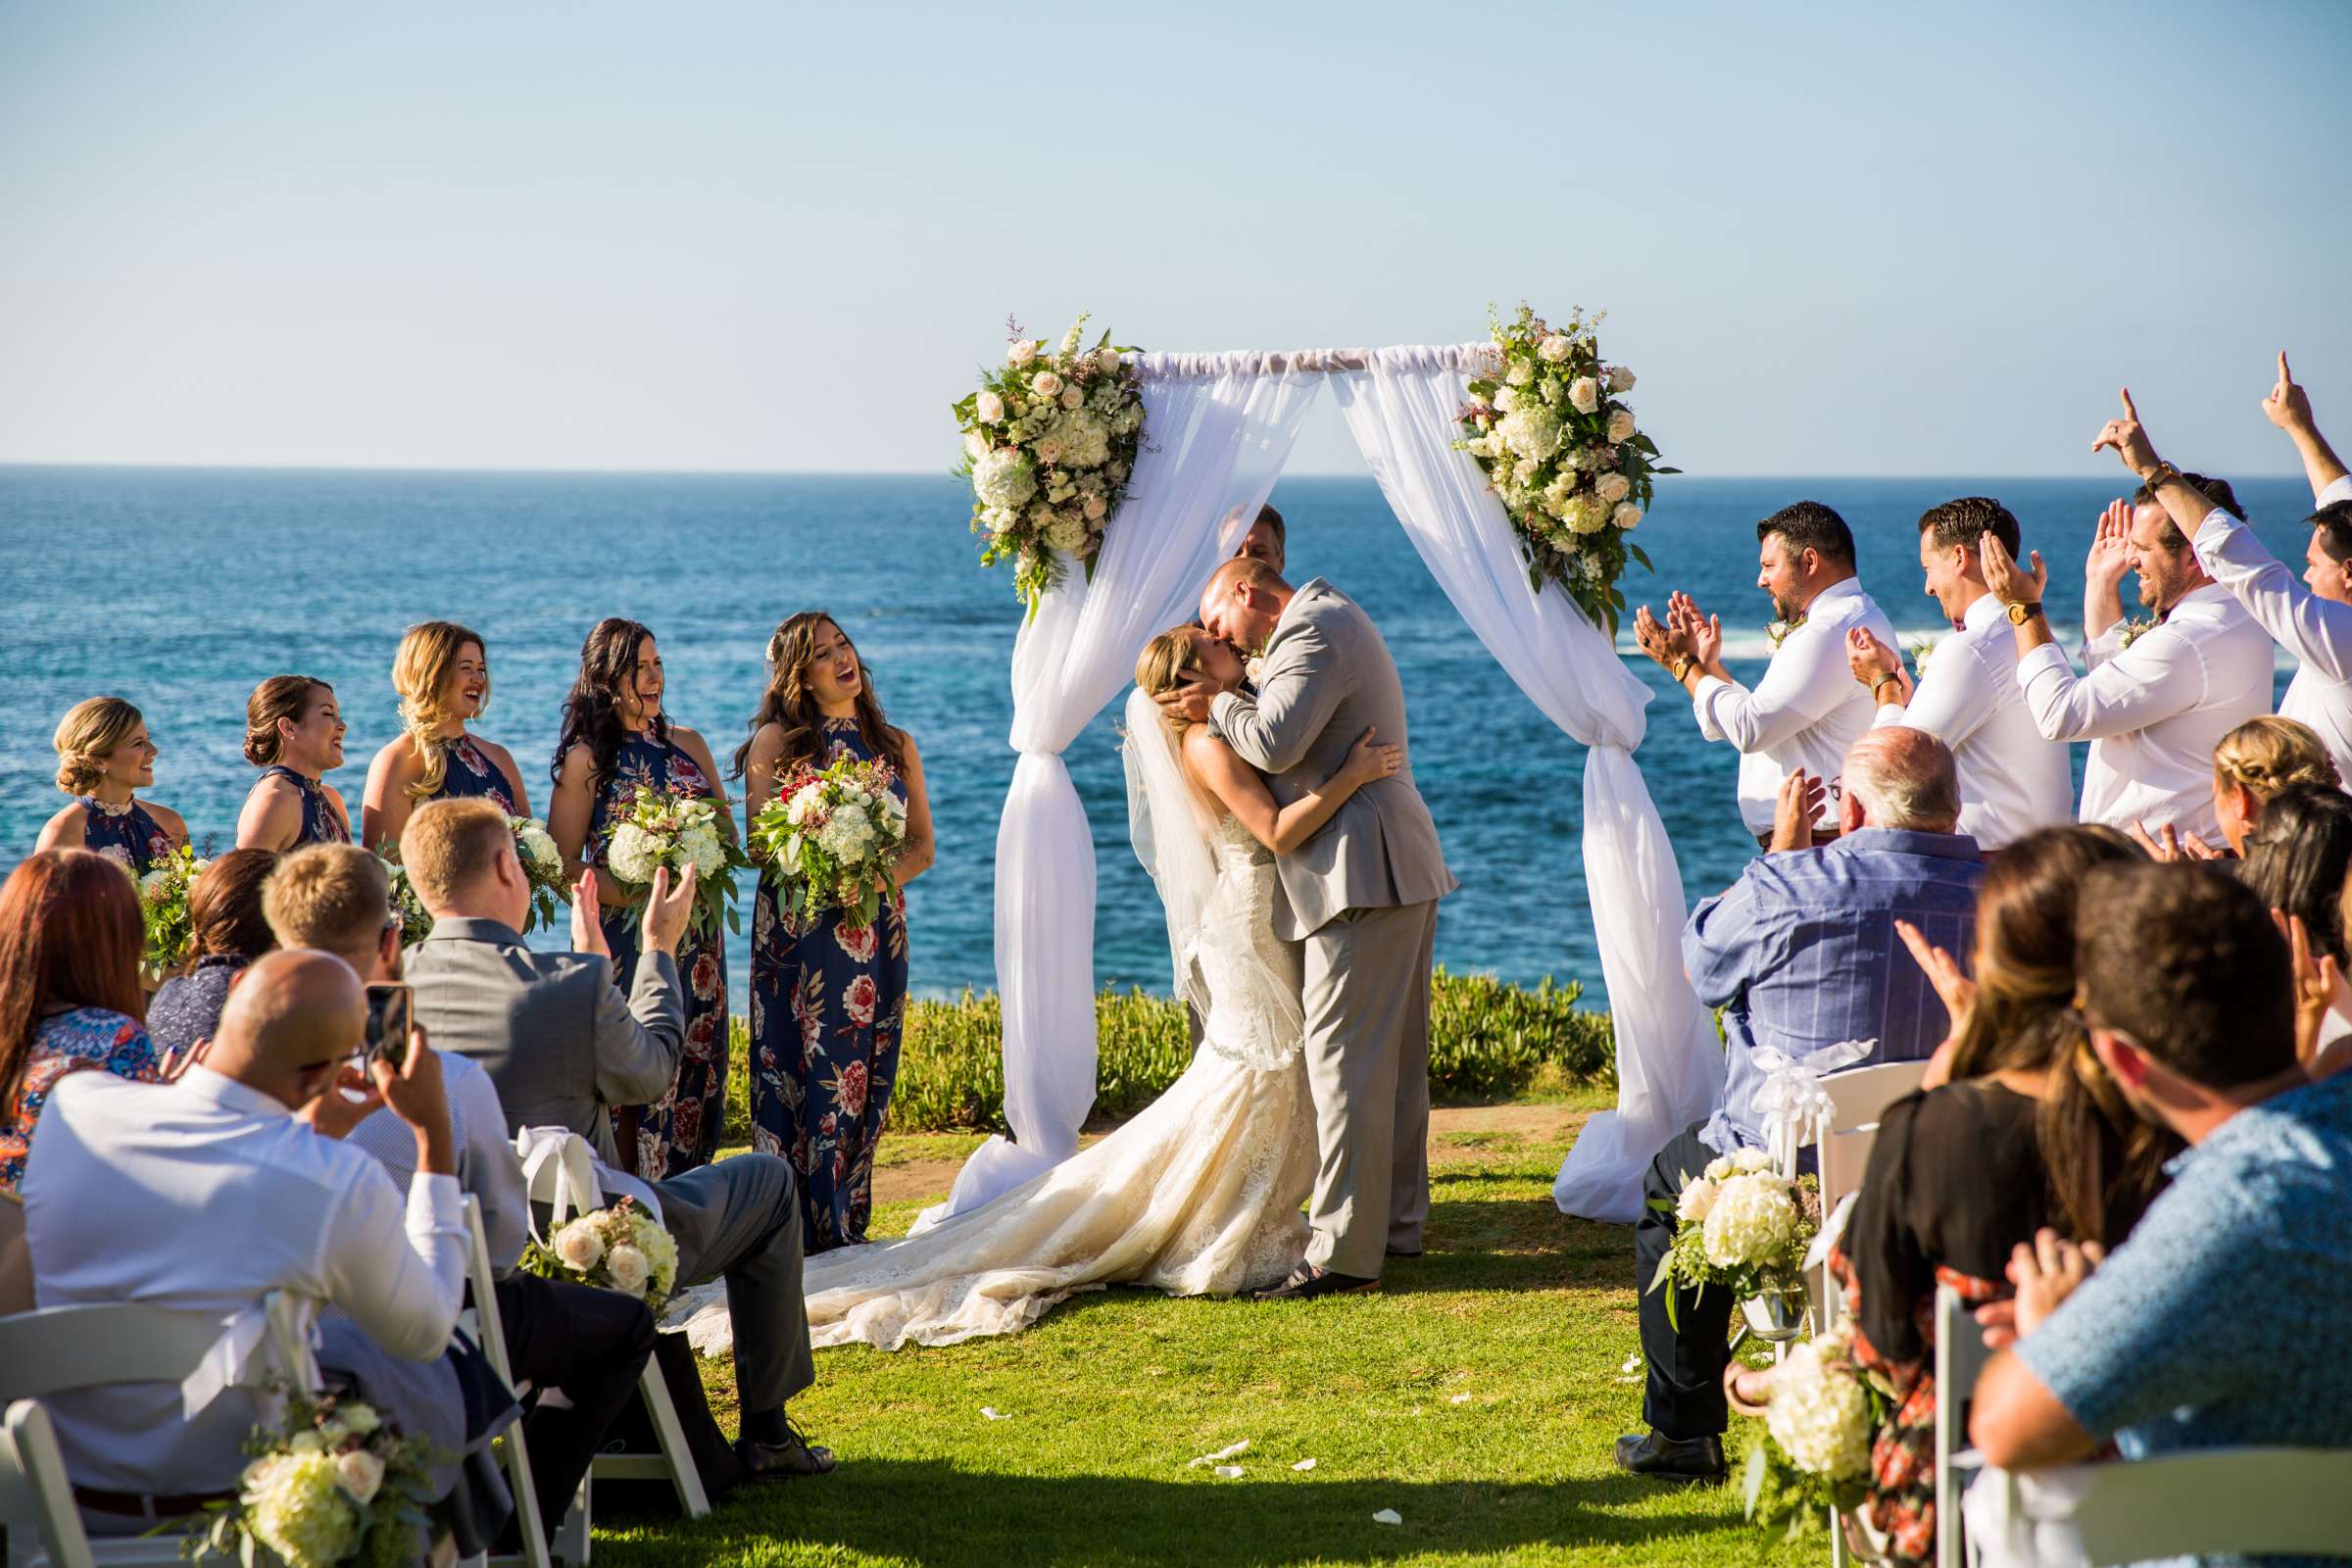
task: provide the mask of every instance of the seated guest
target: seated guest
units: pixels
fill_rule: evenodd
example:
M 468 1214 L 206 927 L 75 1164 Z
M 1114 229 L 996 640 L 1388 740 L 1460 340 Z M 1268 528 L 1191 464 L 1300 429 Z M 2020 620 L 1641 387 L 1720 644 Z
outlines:
M 2169 1127 L 2191 1146 L 2173 1165 L 2173 1181 L 2126 1241 L 2104 1259 L 2046 1231 L 2012 1256 L 2017 1301 L 1979 1312 L 2013 1347 L 1992 1358 L 1976 1388 L 1970 1436 L 1988 1463 L 2013 1471 L 2083 1462 L 2112 1439 L 2128 1460 L 2167 1451 L 2236 1446 L 2352 1446 L 2352 1364 L 2332 1343 L 2352 1290 L 2352 1236 L 2342 1219 L 2352 1200 L 2352 1074 L 2310 1083 L 2296 1059 L 2288 955 L 2259 898 L 2231 877 L 2203 866 L 2127 864 L 2093 869 L 2080 893 L 2077 957 L 2080 1007 L 2094 1051 L 2140 1116 Z
M 263 771 L 242 807 L 237 827 L 237 847 L 284 851 L 315 842 L 353 842 L 347 808 L 338 792 L 323 783 L 323 773 L 343 765 L 344 725 L 331 685 L 303 675 L 278 675 L 266 680 L 249 696 L 245 757 Z
M 2158 834 L 2167 828 L 2218 848 L 2222 840 L 2209 777 L 2215 746 L 2229 730 L 2270 710 L 2274 661 L 2269 639 L 2229 593 L 2210 578 L 2186 538 L 2214 506 L 2237 510 L 2228 484 L 2153 463 L 2153 453 L 2130 508 L 2119 501 L 2103 518 L 2086 565 L 2084 673 L 2079 677 L 2055 643 L 2043 603 L 2049 573 L 2036 552 L 2028 570 L 1993 539 L 1984 546 L 1984 580 L 2007 609 L 2019 657 L 2018 678 L 2041 735 L 2053 741 L 2089 740 L 2080 811 L 2081 819 Z M 2117 589 L 2127 569 L 2137 574 L 2141 603 L 2155 613 L 2154 623 L 2127 624 Z
M 116 866 L 94 853 L 74 849 L 41 851 L 20 864 L 0 888 L 0 1312 L 29 1310 L 34 1302 L 20 1191 L 36 1126 L 60 1079 L 85 1068 L 100 1068 L 123 1078 L 152 1083 L 160 1077 L 160 1058 L 140 1021 L 144 998 L 139 979 L 143 927 L 136 892 Z
M 1845 1041 L 1877 1042 L 1859 1065 L 1929 1057 L 1949 1030 L 1947 1012 L 1927 975 L 1895 947 L 1893 921 L 1907 919 L 1938 946 L 1961 952 L 1970 944 L 1984 863 L 1976 842 L 1953 831 L 1960 806 L 1952 752 L 1918 729 L 1871 729 L 1844 755 L 1838 842 L 1819 850 L 1806 847 L 1817 786 L 1800 768 L 1785 787 L 1775 840 L 1791 848 L 1756 859 L 1729 891 L 1699 904 L 1684 933 L 1685 963 L 1701 1002 L 1726 1008 L 1727 1073 L 1722 1111 L 1672 1139 L 1656 1155 L 1645 1178 L 1645 1195 L 1666 1208 L 1645 1207 L 1635 1231 L 1648 1433 L 1619 1439 L 1616 1462 L 1633 1472 L 1679 1480 L 1721 1478 L 1730 1297 L 1722 1290 L 1681 1294 L 1670 1321 L 1666 1295 L 1647 1290 L 1673 1239 L 1675 1201 L 1684 1180 L 1718 1156 L 1766 1143 L 1757 1098 L 1766 1080 L 1752 1054 L 1768 1046 L 1799 1058 Z
M 2305 787 L 2284 791 L 2269 804 L 2258 826 L 2246 838 L 2245 858 L 2237 867 L 2238 876 L 2277 917 L 2299 922 L 2310 958 L 2328 962 L 2330 976 L 2352 975 L 2352 953 L 2348 953 L 2340 906 L 2352 868 L 2352 797 L 2333 787 Z M 2338 1071 L 2352 1054 L 2352 1001 L 2338 978 L 2328 1007 L 2311 1042 L 2307 1065 L 2316 1077 Z
M 270 850 L 234 850 L 213 861 L 190 885 L 188 900 L 191 961 L 186 971 L 164 982 L 148 1007 L 148 1028 L 159 1049 L 174 1059 L 183 1058 L 214 1032 L 234 978 L 255 959 L 277 945 L 263 911 L 263 888 L 279 857 Z
M 673 956 L 695 906 L 692 872 L 672 890 L 666 871 L 658 873 L 643 914 L 641 949 L 626 1004 L 614 986 L 602 939 L 595 879 L 584 874 L 574 894 L 574 953 L 532 953 L 517 934 L 531 896 L 506 816 L 494 804 L 477 799 L 426 802 L 412 815 L 401 840 L 401 860 L 435 924 L 406 957 L 419 1021 L 454 1052 L 474 1057 L 496 1084 L 512 1132 L 527 1125 L 561 1125 L 586 1136 L 612 1159 L 609 1107 L 657 1100 L 673 1078 L 685 1034 Z M 650 1185 L 679 1250 L 678 1287 L 725 1276 L 743 1415 L 736 1450 L 753 1479 L 828 1473 L 835 1465 L 830 1450 L 810 1445 L 785 1418 L 785 1401 L 814 1381 L 802 1283 L 803 1243 L 792 1168 L 780 1156 L 752 1153 L 700 1167 Z
M 2342 785 L 2338 768 L 2315 730 L 2283 715 L 2262 715 L 2238 726 L 2224 737 L 2215 750 L 2213 794 L 2219 826 L 2232 853 L 2245 856 L 2248 833 L 2261 821 L 2266 805 L 2283 791 L 2302 787 L 2333 789 Z
M 154 784 L 154 762 L 158 753 L 139 710 L 119 697 L 90 697 L 70 710 L 56 729 L 52 744 L 58 755 L 57 787 L 74 800 L 44 824 L 35 849 L 85 848 L 109 857 L 140 876 L 189 839 L 179 814 L 152 802 L 139 802 L 134 792 Z
M 460 1309 L 466 1248 L 448 1111 L 437 1055 L 417 1038 L 402 1062 L 372 1061 L 372 1086 L 411 1131 L 418 1171 L 405 1196 L 368 1155 L 295 1119 L 295 1111 L 326 1099 L 318 1114 L 330 1131 L 348 1124 L 340 1089 L 369 1082 L 353 1063 L 366 1046 L 367 1003 L 359 980 L 339 958 L 308 951 L 266 954 L 235 988 L 205 1056 L 172 1085 L 133 1084 L 100 1073 L 74 1073 L 55 1087 L 23 1186 L 27 1233 L 40 1307 L 133 1301 L 234 1318 L 279 1288 L 340 1307 L 382 1352 L 419 1362 L 439 1360 Z M 235 1487 L 244 1462 L 239 1446 L 260 1417 L 252 1390 L 225 1388 L 191 1417 L 176 1382 L 77 1390 L 49 1403 L 77 1497 L 96 1527 L 131 1534 Z
M 542 1519 L 561 1519 L 611 1423 L 627 1400 L 654 1347 L 655 1321 L 643 1301 L 620 1294 L 514 1272 L 529 1234 L 525 1182 L 495 1088 L 481 1068 L 463 1054 L 441 1054 L 460 1184 L 480 1205 L 511 1367 L 518 1383 L 563 1390 L 563 1401 L 540 1400 L 526 1418 L 524 1429 Z M 400 920 L 389 911 L 388 878 L 378 857 L 351 846 L 315 845 L 288 854 L 269 881 L 265 904 L 271 929 L 285 946 L 327 952 L 344 960 L 367 982 L 401 979 Z M 416 1146 L 396 1111 L 386 1105 L 370 1112 L 346 1137 L 347 1143 L 375 1156 L 403 1188 L 415 1177 Z

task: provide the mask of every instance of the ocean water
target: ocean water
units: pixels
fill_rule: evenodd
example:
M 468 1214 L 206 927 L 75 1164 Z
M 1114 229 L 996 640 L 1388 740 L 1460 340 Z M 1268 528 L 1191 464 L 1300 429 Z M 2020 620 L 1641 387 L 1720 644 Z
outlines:
M 762 682 L 761 650 L 774 622 L 803 608 L 829 610 L 858 645 L 889 713 L 920 741 L 938 828 L 938 864 L 910 890 L 912 983 L 925 996 L 994 985 L 992 866 L 996 827 L 1012 765 L 1007 662 L 1021 612 L 1006 572 L 978 569 L 962 489 L 945 476 L 726 476 L 0 467 L 0 703 L 15 717 L 0 738 L 0 867 L 14 866 L 58 805 L 49 741 L 56 718 L 85 695 L 118 692 L 143 709 L 161 752 L 153 797 L 184 814 L 198 842 L 227 848 L 253 771 L 240 756 L 244 697 L 270 673 L 308 672 L 335 685 L 349 725 L 346 767 L 329 777 L 357 815 L 368 759 L 399 730 L 388 668 L 403 628 L 427 617 L 463 620 L 488 638 L 495 691 L 481 731 L 513 749 L 542 815 L 560 706 L 589 625 L 612 612 L 647 622 L 661 639 L 672 716 L 701 730 L 723 760 L 743 738 Z M 1602 991 L 1582 869 L 1581 749 L 1513 688 L 1431 581 L 1369 478 L 1294 478 L 1279 485 L 1294 581 L 1321 573 L 1358 599 L 1384 629 L 1407 689 L 1414 764 L 1462 891 L 1444 905 L 1436 945 L 1441 962 L 1526 983 L 1550 975 Z M 1767 654 L 1768 602 L 1754 588 L 1754 520 L 1803 496 L 1835 505 L 1857 532 L 1863 581 L 1905 631 L 1940 632 L 1916 567 L 1916 515 L 1958 493 L 2001 496 L 2053 565 L 2052 603 L 2063 625 L 2079 619 L 2081 563 L 2115 477 L 2077 480 L 1669 480 L 1639 536 L 1661 570 L 1625 578 L 1635 605 L 1684 587 L 1724 619 L 1734 672 L 1753 680 Z M 1619 648 L 1655 694 L 1639 759 L 1674 842 L 1691 901 L 1726 885 L 1754 851 L 1734 808 L 1735 754 L 1699 741 L 1686 700 L 1631 645 L 1630 622 Z M 1156 897 L 1129 848 L 1111 704 L 1067 754 L 1094 830 L 1099 865 L 1096 980 L 1165 990 L 1169 963 Z M 2238 491 L 2273 550 L 2299 559 L 2309 491 L 2283 479 L 2241 483 Z M 731 973 L 739 995 L 747 970 L 740 941 Z

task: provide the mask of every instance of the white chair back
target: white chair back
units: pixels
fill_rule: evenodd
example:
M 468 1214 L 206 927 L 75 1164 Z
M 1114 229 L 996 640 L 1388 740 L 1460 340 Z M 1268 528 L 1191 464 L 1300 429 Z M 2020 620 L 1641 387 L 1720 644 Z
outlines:
M 1961 1568 L 1965 1558 L 1960 1478 L 1980 1468 L 1966 1443 L 1966 1409 L 1979 1376 L 1990 1356 L 1973 1311 L 1948 1284 L 1937 1288 L 1935 1312 L 1935 1485 L 1936 1508 L 1936 1568 Z
M 1821 1077 L 1821 1086 L 1837 1108 L 1833 1131 L 1846 1131 L 1877 1122 L 1887 1106 L 1918 1088 L 1929 1063 L 1922 1060 L 1892 1062 L 1833 1072 Z
M 467 1193 L 462 1204 L 468 1236 L 467 1276 L 473 1305 L 460 1320 L 479 1344 L 495 1372 L 519 1398 L 526 1391 L 517 1387 L 510 1363 L 478 1198 Z M 534 1478 L 522 1423 L 518 1422 L 507 1430 L 502 1446 L 522 1547 L 519 1556 L 491 1558 L 496 1563 L 519 1562 L 526 1568 L 552 1568 L 547 1534 L 539 1509 Z
M 34 1399 L 24 1398 L 8 1405 L 0 1424 L 0 1527 L 8 1532 L 10 1568 L 95 1568 L 90 1547 L 74 1505 L 70 1482 L 45 1409 Z
M 587 1212 L 603 1205 L 602 1186 L 597 1179 L 593 1149 L 582 1136 L 561 1127 L 525 1127 L 516 1134 L 515 1149 L 523 1168 L 530 1203 L 550 1205 L 553 1225 L 561 1226 L 573 1212 Z
M 2000 1557 L 2029 1540 L 2041 1547 L 2063 1541 L 2095 1568 L 2113 1568 L 2153 1559 L 2291 1555 L 2340 1556 L 2352 1542 L 2352 1449 L 2256 1448 L 2248 1447 L 2169 1453 L 2139 1461 L 2101 1463 L 2019 1474 L 1986 1468 L 1969 1497 L 1988 1538 L 1977 1548 Z

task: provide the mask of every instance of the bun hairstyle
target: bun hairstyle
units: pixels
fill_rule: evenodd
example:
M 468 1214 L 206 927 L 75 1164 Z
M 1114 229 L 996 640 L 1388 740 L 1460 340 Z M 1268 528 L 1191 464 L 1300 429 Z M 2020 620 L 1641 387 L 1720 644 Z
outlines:
M 1155 699 L 1185 683 L 1187 677 L 1198 672 L 1200 644 L 1209 635 L 1200 628 L 1187 625 L 1154 636 L 1139 658 L 1135 673 L 1136 683 L 1147 695 Z M 1163 710 L 1167 721 L 1180 737 L 1191 723 L 1173 710 Z
M 315 689 L 333 690 L 328 683 L 306 675 L 280 675 L 270 677 L 255 689 L 247 703 L 247 732 L 242 751 L 249 761 L 258 767 L 266 767 L 278 761 L 283 742 L 276 725 L 282 720 L 299 722 Z
M 91 793 L 103 778 L 105 760 L 144 723 L 140 710 L 120 697 L 102 696 L 86 699 L 70 710 L 54 731 L 53 746 L 60 758 L 55 779 L 59 790 L 77 797 Z
M 749 723 L 752 738 L 770 722 L 784 730 L 784 748 L 778 763 L 781 770 L 803 760 L 821 765 L 827 749 L 823 736 L 823 721 L 809 678 L 821 628 L 830 625 L 849 641 L 836 618 L 821 610 L 797 612 L 777 625 L 766 644 L 767 682 L 759 707 Z M 860 685 L 855 700 L 855 716 L 863 745 L 904 776 L 906 769 L 906 742 L 899 732 L 887 724 L 867 665 L 859 657 Z M 742 777 L 748 765 L 753 742 L 749 737 L 733 756 L 733 777 Z
M 401 698 L 400 712 L 422 770 L 417 780 L 404 790 L 412 800 L 424 800 L 438 792 L 446 773 L 446 756 L 432 733 L 452 715 L 443 708 L 443 694 L 451 681 L 462 647 L 470 642 L 483 651 L 485 708 L 489 697 L 486 643 L 475 631 L 451 621 L 428 621 L 410 627 L 396 651 L 391 679 Z
M 2301 787 L 2331 789 L 2341 786 L 2338 770 L 2318 735 L 2305 724 L 2273 713 L 2253 718 L 2228 733 L 2215 749 L 2215 770 L 2218 778 L 2248 791 L 2266 803 L 2287 789 Z

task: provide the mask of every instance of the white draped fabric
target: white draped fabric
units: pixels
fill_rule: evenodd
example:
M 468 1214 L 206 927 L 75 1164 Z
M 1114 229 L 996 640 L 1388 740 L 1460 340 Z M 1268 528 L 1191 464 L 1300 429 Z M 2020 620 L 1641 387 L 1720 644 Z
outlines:
M 1200 591 L 1271 489 L 1323 380 L 1277 356 L 1222 355 L 1147 365 L 1145 448 L 1090 582 L 1079 568 L 1046 596 L 1016 640 L 1011 672 L 1014 706 L 1010 742 L 1019 755 L 1001 823 L 996 852 L 996 956 L 1004 1015 L 1004 1110 L 1014 1139 L 993 1138 L 966 1162 L 947 1202 L 923 1213 L 918 1231 L 1021 1185 L 1070 1156 L 1096 1092 L 1097 1054 L 1094 994 L 1095 856 L 1087 817 L 1062 757 L 1090 720 L 1132 680 L 1136 660 L 1152 635 L 1193 617 Z
M 1553 1196 L 1564 1212 L 1621 1223 L 1639 1217 L 1642 1170 L 1667 1139 L 1713 1110 L 1723 1080 L 1721 1050 L 1684 972 L 1679 947 L 1685 905 L 1674 852 L 1632 752 L 1644 736 L 1647 689 L 1625 668 L 1611 641 L 1555 586 L 1540 593 L 1530 586 L 1512 528 L 1474 459 L 1453 449 L 1456 410 L 1467 394 L 1461 350 L 1407 347 L 1376 350 L 1334 377 L 1348 424 L 1393 510 L 1443 592 L 1518 687 L 1561 729 L 1589 748 L 1584 780 L 1586 875 L 1597 944 L 1615 1024 L 1620 1103 L 1590 1120 L 1559 1173 Z M 1537 788 L 1538 769 L 1530 758 L 1529 789 Z

